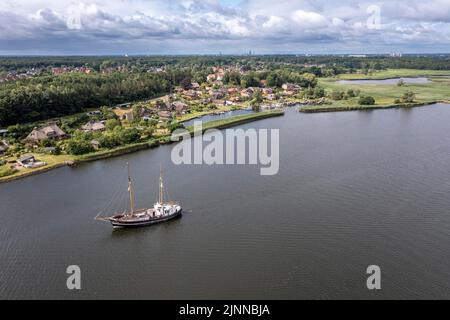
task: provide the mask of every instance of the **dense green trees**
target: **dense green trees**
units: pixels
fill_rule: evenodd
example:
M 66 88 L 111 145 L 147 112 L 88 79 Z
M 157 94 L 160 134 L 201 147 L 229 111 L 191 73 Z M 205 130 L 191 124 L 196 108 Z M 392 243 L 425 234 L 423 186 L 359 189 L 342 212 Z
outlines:
M 87 108 L 99 107 L 105 105 L 112 105 L 125 102 L 146 99 L 170 91 L 171 83 L 164 75 L 144 73 L 138 74 L 115 73 L 109 76 L 97 74 L 93 75 L 77 74 L 69 74 L 57 76 L 45 76 L 27 80 L 5 83 L 0 86 L 0 126 L 34 121 L 72 114 L 83 111 Z
M 252 72 L 248 73 L 241 77 L 241 86 L 245 88 L 254 87 L 258 87 L 260 86 L 260 82 L 258 77 L 257 77 L 256 73 Z

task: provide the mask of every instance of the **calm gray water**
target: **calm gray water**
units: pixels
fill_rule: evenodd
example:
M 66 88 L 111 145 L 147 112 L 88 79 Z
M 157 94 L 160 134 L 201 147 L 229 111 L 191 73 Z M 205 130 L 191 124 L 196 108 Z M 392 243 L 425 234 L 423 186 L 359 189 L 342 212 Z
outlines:
M 206 122 L 223 119 L 229 118 L 234 116 L 247 114 L 251 113 L 255 112 L 254 111 L 246 109 L 241 110 L 241 109 L 237 110 L 234 110 L 219 114 L 214 114 L 202 116 L 202 117 L 183 122 L 183 125 L 186 127 L 193 125 L 195 121 L 201 121 Z
M 437 105 L 423 108 L 362 112 L 303 114 L 290 110 L 285 116 L 247 124 L 243 128 L 280 128 L 280 170 L 277 176 L 260 176 L 257 166 L 175 166 L 170 164 L 171 145 L 120 157 L 81 165 L 74 169 L 62 168 L 40 175 L 0 185 L 0 298 L 112 298 L 255 299 L 398 298 L 450 298 L 450 105 Z M 182 219 L 148 228 L 135 230 L 112 230 L 110 225 L 94 221 L 93 217 L 101 210 L 119 188 L 126 188 L 124 166 L 127 161 L 132 164 L 139 206 L 151 206 L 156 198 L 159 163 L 163 162 L 166 169 L 166 184 L 172 196 L 182 202 L 185 212 Z M 73 263 L 82 268 L 82 291 L 74 292 L 66 290 L 66 267 Z M 373 292 L 366 290 L 366 268 L 374 263 L 382 269 L 382 291 Z
M 356 84 L 365 85 L 363 84 L 372 85 L 376 84 L 393 85 L 397 85 L 400 80 L 402 80 L 407 84 L 426 84 L 431 82 L 428 78 L 424 77 L 419 77 L 417 78 L 396 78 L 392 79 L 374 80 L 341 80 L 337 82 L 340 84 Z

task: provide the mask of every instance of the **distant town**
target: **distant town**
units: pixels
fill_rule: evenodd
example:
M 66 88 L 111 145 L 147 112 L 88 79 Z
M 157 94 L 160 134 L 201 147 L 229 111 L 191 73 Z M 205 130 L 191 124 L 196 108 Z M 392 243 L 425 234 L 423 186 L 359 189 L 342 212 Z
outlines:
M 446 57 L 406 57 L 395 53 L 390 55 L 369 57 L 365 55 L 302 57 L 297 56 L 161 57 L 107 57 L 3 58 L 0 62 L 0 116 L 0 177 L 5 179 L 66 164 L 72 165 L 81 160 L 111 155 L 158 143 L 167 142 L 172 131 L 183 126 L 186 121 L 211 114 L 220 114 L 236 110 L 248 110 L 256 114 L 301 105 L 301 112 L 322 112 L 423 105 L 447 100 L 446 88 L 450 72 Z M 340 80 L 375 79 L 391 79 L 416 76 L 442 77 L 428 85 L 414 86 L 401 79 L 390 87 L 369 87 L 356 84 L 350 86 L 342 84 Z

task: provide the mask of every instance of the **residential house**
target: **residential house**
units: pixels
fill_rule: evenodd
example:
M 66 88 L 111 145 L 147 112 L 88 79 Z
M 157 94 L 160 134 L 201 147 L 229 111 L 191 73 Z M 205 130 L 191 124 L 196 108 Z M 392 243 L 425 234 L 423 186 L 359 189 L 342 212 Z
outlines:
M 220 82 L 222 81 L 224 77 L 224 73 L 218 73 L 216 77 L 216 81 Z
M 158 115 L 160 119 L 161 120 L 167 120 L 171 119 L 173 115 L 172 112 L 168 111 L 161 111 L 157 113 L 159 114 Z
M 228 88 L 227 93 L 230 95 L 234 95 L 239 93 L 239 90 L 235 87 L 231 87 L 233 88 Z
M 103 131 L 106 129 L 105 125 L 103 121 L 89 121 L 89 122 L 81 127 L 82 130 L 86 132 L 92 132 Z
M 27 155 L 23 156 L 17 160 L 17 165 L 21 167 L 28 168 L 33 168 L 40 167 L 46 165 L 46 164 L 47 163 L 36 160 L 35 156 L 31 155 Z
M 223 92 L 219 91 L 213 91 L 210 95 L 210 96 L 213 100 L 217 100 L 222 99 L 226 96 L 225 95 Z
M 207 81 L 210 82 L 212 82 L 216 80 L 216 75 L 214 74 L 209 74 L 207 77 Z
M 99 110 L 93 110 L 95 111 L 90 111 L 86 113 L 88 116 L 102 115 L 101 114 L 103 113 Z
M 17 160 L 17 164 L 24 167 L 28 167 L 34 163 L 35 162 L 36 162 L 35 156 L 31 155 L 26 155 L 21 157 Z
M 5 141 L 0 141 L 0 155 L 4 153 L 8 150 L 9 146 L 7 142 Z
M 121 103 L 123 104 L 119 104 L 114 107 L 117 109 L 130 108 L 132 105 L 132 103 Z
M 235 102 L 239 102 L 241 101 L 241 97 L 237 96 L 233 96 L 229 98 L 229 100 L 235 103 Z
M 90 143 L 95 150 L 99 150 L 101 146 L 99 141 L 97 140 L 91 140 Z
M 184 97 L 190 100 L 195 100 L 199 98 L 199 93 L 197 91 L 193 90 L 187 90 L 183 92 Z
M 50 154 L 57 154 L 57 150 L 58 151 L 56 147 L 45 147 L 44 150 L 45 153 Z
M 120 120 L 125 120 L 129 122 L 130 122 L 134 121 L 134 117 L 133 110 L 131 109 L 125 109 L 117 108 L 112 111 L 119 117 Z
M 262 91 L 263 95 L 268 95 L 273 94 L 273 89 L 271 88 L 263 88 Z
M 299 92 L 298 91 L 300 90 L 300 86 L 299 86 L 295 84 L 290 83 L 286 83 L 282 85 L 282 89 L 285 91 Z
M 63 139 L 67 137 L 66 133 L 59 128 L 55 123 L 52 123 L 47 126 L 39 128 L 34 128 L 32 132 L 27 136 L 25 140 L 26 142 L 35 143 L 48 139 L 56 140 Z
M 276 100 L 276 95 L 274 94 L 269 94 L 266 96 L 266 100 L 267 99 L 271 101 Z
M 173 103 L 174 109 L 176 111 L 177 115 L 180 115 L 185 114 L 188 109 L 189 108 L 187 104 L 186 104 L 182 102 L 178 101 Z
M 166 101 L 162 100 L 158 100 L 155 105 L 155 108 L 159 111 L 167 111 L 172 109 L 172 107 L 169 101 L 168 100 Z
M 252 88 L 247 88 L 242 90 L 241 89 L 240 95 L 245 98 L 248 98 L 252 96 L 254 92 L 254 89 Z

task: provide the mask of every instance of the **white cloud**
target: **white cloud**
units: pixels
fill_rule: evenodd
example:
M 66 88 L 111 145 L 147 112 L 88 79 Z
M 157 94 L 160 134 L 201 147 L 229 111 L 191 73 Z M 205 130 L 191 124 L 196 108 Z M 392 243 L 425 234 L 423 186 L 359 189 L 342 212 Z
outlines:
M 394 44 L 406 50 L 415 46 L 419 43 L 428 49 L 434 47 L 447 47 L 450 34 L 450 0 L 429 0 L 425 2 L 417 0 L 396 0 L 380 2 L 383 30 L 370 30 L 367 26 L 367 7 L 377 3 L 372 1 L 339 0 L 335 1 L 281 0 L 243 0 L 240 5 L 226 6 L 219 0 L 87 0 L 83 1 L 71 0 L 38 0 L 30 2 L 26 0 L 7 0 L 0 2 L 0 53 L 29 48 L 31 42 L 36 50 L 60 50 L 60 42 L 64 40 L 81 49 L 88 50 L 98 46 L 107 50 L 112 43 L 137 51 L 145 42 L 150 49 L 155 44 L 201 52 L 205 49 L 216 48 L 235 50 L 241 48 L 260 47 L 266 50 L 285 48 L 293 49 L 306 47 L 330 51 L 346 42 L 345 47 L 355 49 L 384 46 L 388 52 Z
M 328 26 L 329 23 L 327 19 L 323 16 L 322 15 L 315 12 L 310 12 L 301 10 L 297 10 L 292 14 L 292 18 L 294 22 L 298 24 L 300 26 L 309 29 L 323 28 Z

